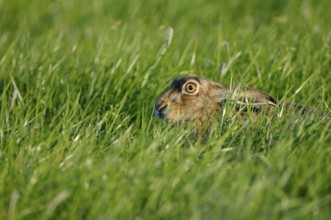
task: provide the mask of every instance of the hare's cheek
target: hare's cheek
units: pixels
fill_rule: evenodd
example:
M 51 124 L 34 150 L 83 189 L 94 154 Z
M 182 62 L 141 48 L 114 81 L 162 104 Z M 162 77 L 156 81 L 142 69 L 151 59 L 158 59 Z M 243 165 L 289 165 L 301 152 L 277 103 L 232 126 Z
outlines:
M 176 121 L 180 120 L 182 114 L 181 113 L 180 109 L 174 109 L 170 112 L 168 112 L 170 113 L 166 115 L 167 119 L 171 120 Z
M 182 105 L 186 107 L 191 107 L 195 105 L 196 105 L 197 101 L 198 101 L 195 96 L 185 95 L 184 94 L 181 98 Z

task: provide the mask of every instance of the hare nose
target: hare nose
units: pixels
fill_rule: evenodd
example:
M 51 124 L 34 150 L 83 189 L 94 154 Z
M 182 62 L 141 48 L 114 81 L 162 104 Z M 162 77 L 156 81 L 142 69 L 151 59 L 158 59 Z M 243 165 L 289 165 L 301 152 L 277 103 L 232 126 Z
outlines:
M 166 109 L 168 105 L 166 104 L 162 106 L 158 106 L 158 110 L 161 112 Z
M 164 119 L 165 113 L 164 115 L 164 110 L 166 109 L 168 105 L 166 104 L 159 104 L 161 105 L 157 105 L 154 111 L 155 116 L 156 116 L 162 119 L 163 117 Z

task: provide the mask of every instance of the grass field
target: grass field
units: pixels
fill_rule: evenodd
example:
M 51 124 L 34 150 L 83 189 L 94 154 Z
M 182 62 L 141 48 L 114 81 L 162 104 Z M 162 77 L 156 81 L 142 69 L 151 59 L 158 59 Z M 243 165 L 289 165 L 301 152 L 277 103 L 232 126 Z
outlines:
M 165 1 L 47 0 L 0 0 L 0 219 L 331 219 L 331 121 L 316 117 L 299 117 L 290 112 L 282 114 L 278 110 L 267 116 L 259 116 L 257 120 L 241 120 L 228 114 L 205 139 L 192 138 L 189 128 L 172 127 L 153 117 L 153 103 L 175 77 L 193 74 L 209 78 L 224 85 L 243 85 L 261 89 L 279 99 L 317 108 L 326 113 L 330 113 L 331 99 L 331 1 L 327 0 L 218 1 L 206 0 Z M 171 41 L 166 42 L 167 31 L 171 26 L 174 31 Z

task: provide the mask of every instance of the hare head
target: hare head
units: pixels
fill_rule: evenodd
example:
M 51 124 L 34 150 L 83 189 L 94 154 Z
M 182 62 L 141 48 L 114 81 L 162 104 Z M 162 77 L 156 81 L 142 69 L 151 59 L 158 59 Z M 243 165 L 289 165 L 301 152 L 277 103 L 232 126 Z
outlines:
M 262 107 L 266 107 L 268 109 L 276 105 L 276 100 L 269 95 L 256 89 L 246 89 L 242 90 L 236 89 L 230 89 L 208 79 L 192 76 L 187 76 L 189 77 L 178 78 L 173 81 L 171 85 L 160 98 L 156 101 L 154 109 L 154 115 L 159 118 L 168 121 L 178 121 L 185 122 L 195 120 L 203 124 L 209 121 L 212 122 L 216 119 L 217 113 L 222 107 L 223 101 L 228 99 L 241 105 L 250 106 L 255 112 L 259 112 Z
M 209 117 L 209 118 L 213 118 L 215 114 L 220 107 L 216 99 L 215 95 L 216 95 L 225 89 L 220 85 L 209 80 L 192 76 L 181 78 L 175 79 L 168 90 L 159 98 L 155 104 L 154 112 L 155 116 L 168 121 L 190 121 L 194 119 L 205 120 Z

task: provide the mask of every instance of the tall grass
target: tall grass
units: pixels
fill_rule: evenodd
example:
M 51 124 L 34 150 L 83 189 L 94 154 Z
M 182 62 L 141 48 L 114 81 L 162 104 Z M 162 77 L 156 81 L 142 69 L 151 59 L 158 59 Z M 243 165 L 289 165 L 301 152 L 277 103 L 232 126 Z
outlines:
M 316 117 L 299 117 L 292 112 L 282 113 L 276 111 L 268 116 L 260 116 L 255 120 L 241 120 L 228 113 L 205 139 L 192 139 L 190 130 L 168 125 L 154 118 L 152 114 L 154 102 L 174 77 L 192 74 L 210 78 L 224 85 L 243 85 L 264 90 L 281 100 L 294 102 L 317 108 L 326 113 L 330 113 L 331 67 L 331 2 L 326 0 L 318 1 L 238 1 L 191 0 L 187 1 L 85 1 L 64 0 L 50 1 L 0 0 L 0 186 L 0 219 L 235 219 L 331 219 L 331 121 Z M 165 47 L 167 31 L 170 26 L 174 31 L 169 47 Z

